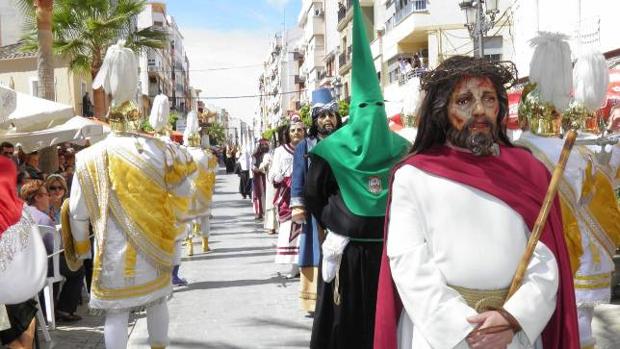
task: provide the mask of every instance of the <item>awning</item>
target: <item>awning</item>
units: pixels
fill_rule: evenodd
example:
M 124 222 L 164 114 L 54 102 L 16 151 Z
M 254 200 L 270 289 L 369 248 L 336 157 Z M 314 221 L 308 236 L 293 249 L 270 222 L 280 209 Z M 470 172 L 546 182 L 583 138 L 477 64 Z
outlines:
M 71 106 L 40 98 L 18 92 L 16 92 L 17 97 L 15 110 L 7 119 L 4 123 L 0 124 L 0 129 L 10 129 L 12 123 L 15 127 L 15 132 L 21 132 L 42 130 L 61 125 L 70 119 L 75 115 Z
M 6 141 L 15 144 L 20 143 L 25 153 L 28 153 L 66 142 L 79 141 L 90 139 L 93 143 L 97 140 L 101 139 L 104 135 L 110 132 L 109 128 L 98 122 L 79 116 L 74 116 L 63 124 L 42 130 L 25 132 L 19 132 L 15 129 L 7 130 L 0 130 L 0 141 Z

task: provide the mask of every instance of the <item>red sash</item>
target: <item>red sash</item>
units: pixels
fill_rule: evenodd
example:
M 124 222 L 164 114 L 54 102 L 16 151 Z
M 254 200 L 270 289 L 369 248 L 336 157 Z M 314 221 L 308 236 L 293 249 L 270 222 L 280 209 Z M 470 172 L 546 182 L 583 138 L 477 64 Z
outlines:
M 17 197 L 17 176 L 16 167 L 13 161 L 6 157 L 0 155 L 0 236 L 11 226 L 17 223 L 20 219 L 23 206 L 23 202 Z
M 500 157 L 479 157 L 441 145 L 424 153 L 410 156 L 397 165 L 393 171 L 402 166 L 410 165 L 431 174 L 443 177 L 475 188 L 499 198 L 521 215 L 530 229 L 533 227 L 546 193 L 551 176 L 544 166 L 524 149 L 501 146 Z M 543 347 L 547 349 L 576 349 L 580 348 L 573 281 L 566 244 L 564 238 L 559 200 L 556 196 L 554 205 L 550 213 L 541 241 L 553 252 L 558 264 L 560 280 L 558 289 L 556 310 L 542 333 Z M 374 344 L 374 349 L 397 349 L 397 326 L 402 308 L 402 304 L 392 279 L 385 247 L 383 252 L 377 298 Z M 388 239 L 387 230 L 390 214 L 389 209 L 392 198 L 388 198 L 385 241 Z

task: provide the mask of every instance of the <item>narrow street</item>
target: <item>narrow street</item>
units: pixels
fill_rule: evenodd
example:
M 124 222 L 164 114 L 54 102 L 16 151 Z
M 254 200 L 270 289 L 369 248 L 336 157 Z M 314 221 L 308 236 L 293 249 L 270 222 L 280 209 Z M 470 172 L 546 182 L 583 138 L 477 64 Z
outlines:
M 245 348 L 308 348 L 312 322 L 299 307 L 298 294 L 299 279 L 286 280 L 278 275 L 279 270 L 284 273 L 287 267 L 274 264 L 276 236 L 264 233 L 261 222 L 255 222 L 250 200 L 241 198 L 237 191 L 238 177 L 219 172 L 216 184 L 210 242 L 212 251 L 206 254 L 202 253 L 199 241 L 195 238 L 194 257 L 184 257 L 180 274 L 189 281 L 190 286 L 176 289 L 169 303 L 171 348 L 215 348 L 222 349 Z M 129 348 L 148 348 L 146 318 L 139 317 L 131 331 Z

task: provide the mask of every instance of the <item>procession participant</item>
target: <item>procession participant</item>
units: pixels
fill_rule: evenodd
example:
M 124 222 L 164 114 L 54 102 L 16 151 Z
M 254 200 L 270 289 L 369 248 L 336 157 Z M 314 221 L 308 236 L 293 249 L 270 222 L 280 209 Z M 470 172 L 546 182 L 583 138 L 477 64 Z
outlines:
M 311 162 L 306 178 L 304 196 L 306 208 L 328 232 L 322 246 L 323 257 L 321 264 L 322 281 L 319 285 L 319 291 L 311 339 L 310 348 L 371 348 L 373 343 L 376 294 L 383 241 L 382 237 L 389 169 L 405 155 L 410 146 L 409 142 L 389 130 L 383 98 L 367 38 L 359 1 L 353 1 L 353 39 L 352 44 L 351 107 L 348 122 L 331 135 L 318 143 L 310 152 Z
M 208 252 L 209 248 L 208 241 L 210 229 L 210 210 L 215 182 L 214 164 L 217 160 L 214 155 L 208 151 L 201 148 L 201 142 L 200 129 L 196 112 L 192 111 L 187 114 L 187 125 L 183 135 L 184 144 L 186 144 L 188 151 L 197 165 L 198 169 L 193 179 L 194 187 L 194 194 L 191 201 L 188 215 L 192 217 L 189 236 L 186 242 L 190 251 L 189 256 L 193 254 L 192 242 L 194 234 L 199 235 L 201 239 L 203 252 Z
M 573 349 L 579 346 L 572 278 L 557 198 L 551 211 L 543 234 L 528 265 L 523 283 L 510 299 L 505 298 L 549 186 L 550 174 L 527 150 L 512 145 L 507 137 L 504 123 L 508 109 L 505 85 L 514 82 L 513 65 L 464 56 L 455 56 L 446 60 L 422 79 L 426 94 L 421 105 L 418 133 L 411 154 L 394 171 L 386 220 L 386 242 L 379 285 L 375 337 L 375 348 L 520 348 Z
M 108 118 L 113 132 L 104 139 L 77 154 L 75 178 L 70 197 L 71 228 L 77 252 L 82 259 L 91 252 L 88 238 L 89 220 L 95 233 L 94 264 L 90 303 L 91 308 L 104 310 L 106 314 L 104 333 L 106 349 L 127 348 L 127 327 L 130 310 L 146 308 L 150 348 L 164 348 L 168 343 L 168 312 L 166 299 L 171 293 L 171 275 L 175 250 L 175 239 L 179 234 L 175 214 L 182 199 L 189 205 L 190 183 L 187 178 L 196 170 L 196 166 L 188 155 L 178 147 L 138 132 L 142 117 L 133 101 L 137 84 L 137 60 L 134 53 L 121 42 L 108 48 L 102 67 L 93 84 L 93 88 L 103 88 L 113 96 Z
M 251 153 L 247 144 L 242 145 L 237 154 L 237 162 L 235 171 L 239 177 L 239 192 L 244 200 L 246 197 L 251 199 L 251 195 L 252 185 L 250 177 L 251 157 Z
M 12 347 L 19 347 L 32 348 L 35 331 L 36 302 L 31 299 L 43 288 L 46 279 L 47 269 L 47 257 L 45 249 L 39 230 L 17 194 L 17 169 L 14 161 L 4 156 L 0 156 L 0 344 Z M 6 122 L 6 118 L 16 109 L 16 95 L 13 90 L 0 86 L 0 123 Z
M 252 156 L 252 169 L 253 174 L 252 185 L 252 197 L 254 213 L 256 219 L 263 219 L 265 203 L 265 193 L 266 179 L 265 174 L 260 170 L 260 166 L 263 160 L 264 155 L 269 151 L 269 145 L 267 141 L 263 139 L 260 139 L 256 148 Z
M 279 226 L 275 260 L 276 264 L 288 264 L 291 268 L 289 273 L 285 275 L 288 278 L 292 278 L 298 275 L 299 271 L 297 264 L 298 258 L 298 239 L 301 229 L 300 225 L 292 221 L 290 205 L 291 193 L 290 189 L 293 166 L 293 157 L 297 144 L 302 141 L 305 135 L 305 128 L 298 115 L 293 115 L 282 140 L 282 145 L 275 149 L 274 153 L 273 162 L 268 174 L 269 180 L 273 183 L 276 188 L 274 203 L 277 209 Z
M 610 303 L 612 274 L 615 268 L 613 257 L 620 244 L 620 211 L 617 204 L 614 183 L 619 164 L 620 146 L 574 145 L 566 166 L 559 188 L 564 229 L 568 244 L 574 274 L 574 281 L 581 348 L 594 348 L 596 341 L 592 334 L 592 322 L 595 305 Z M 530 85 L 525 89 L 519 109 L 520 124 L 526 129 L 518 140 L 519 144 L 525 146 L 551 171 L 559 159 L 563 143 L 560 134 L 560 125 L 579 129 L 579 140 L 597 139 L 600 133 L 595 112 L 605 103 L 608 81 L 608 70 L 604 56 L 599 51 L 587 50 L 580 54 L 572 70 L 570 50 L 563 58 L 568 68 L 564 75 L 573 75 L 573 86 L 565 87 L 565 95 L 574 94 L 574 99 L 567 110 L 556 108 L 554 99 L 548 100 L 543 97 L 540 88 L 547 83 L 536 78 L 537 87 Z M 549 59 L 543 66 L 557 65 L 559 54 L 548 54 Z M 553 74 L 553 83 L 561 74 Z M 541 59 L 533 60 L 532 64 L 540 64 Z
M 176 219 L 177 217 L 176 229 L 179 233 L 175 239 L 175 252 L 173 261 L 172 278 L 172 282 L 173 286 L 188 286 L 188 281 L 179 275 L 180 266 L 182 261 L 182 251 L 183 241 L 186 241 L 190 233 L 190 224 L 187 215 L 189 206 L 186 198 L 177 198 L 172 201 Z M 185 148 L 181 147 L 170 138 L 170 128 L 168 118 L 170 109 L 169 98 L 163 94 L 159 94 L 154 98 L 153 103 L 149 117 L 149 123 L 155 132 L 155 136 L 162 141 L 169 147 L 176 148 L 179 153 L 182 153 L 185 158 L 190 159 L 191 155 L 185 152 Z
M 270 180 L 268 176 L 266 176 L 265 187 L 265 206 L 264 221 L 263 225 L 266 232 L 271 235 L 276 233 L 277 225 L 277 216 L 275 206 L 273 202 L 275 195 L 275 189 L 273 184 Z M 275 135 L 272 144 L 269 145 L 270 149 L 264 155 L 261 163 L 259 169 L 263 173 L 268 174 L 271 167 L 272 166 L 274 149 L 277 144 Z
M 312 104 L 311 108 L 312 124 L 306 138 L 300 142 L 295 151 L 291 184 L 291 204 L 293 221 L 302 224 L 302 231 L 299 238 L 299 257 L 298 264 L 300 268 L 300 297 L 302 309 L 310 314 L 314 313 L 316 307 L 317 291 L 318 266 L 320 261 L 320 244 L 323 239 L 323 234 L 319 232 L 319 227 L 314 216 L 308 215 L 305 208 L 303 193 L 307 171 L 310 165 L 308 154 L 316 144 L 339 128 L 342 123 L 340 115 L 338 111 L 339 107 L 338 102 L 334 100 L 330 90 L 326 88 L 320 88 L 312 92 Z

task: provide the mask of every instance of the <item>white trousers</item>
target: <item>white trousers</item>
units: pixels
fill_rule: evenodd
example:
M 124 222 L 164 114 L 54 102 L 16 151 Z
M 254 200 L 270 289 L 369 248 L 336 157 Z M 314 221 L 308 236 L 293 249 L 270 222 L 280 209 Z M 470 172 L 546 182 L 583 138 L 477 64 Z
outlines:
M 149 335 L 149 342 L 151 346 L 167 346 L 169 341 L 168 336 L 169 315 L 166 301 L 161 302 L 146 308 L 147 316 L 147 327 Z M 129 312 L 122 312 L 118 313 L 107 313 L 105 321 L 104 334 L 106 349 L 126 349 L 128 340 L 128 328 Z

